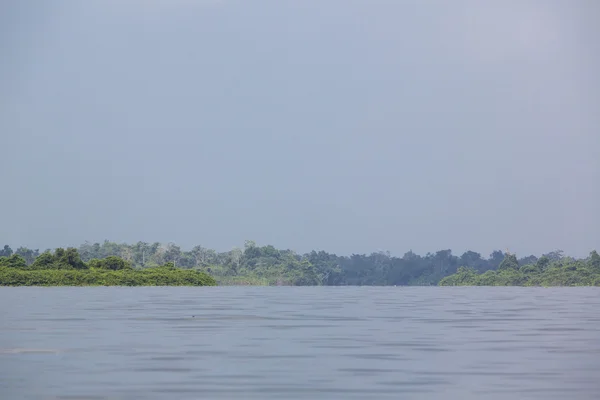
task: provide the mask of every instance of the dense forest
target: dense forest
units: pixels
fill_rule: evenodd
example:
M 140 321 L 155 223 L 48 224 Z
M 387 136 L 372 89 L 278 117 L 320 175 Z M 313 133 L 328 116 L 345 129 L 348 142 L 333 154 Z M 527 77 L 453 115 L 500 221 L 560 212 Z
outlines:
M 600 286 L 600 256 L 596 251 L 592 251 L 588 259 L 584 260 L 577 260 L 565 257 L 553 261 L 548 256 L 543 256 L 533 263 L 521 265 L 515 256 L 508 254 L 496 270 L 491 270 L 481 273 L 474 268 L 461 266 L 456 273 L 441 279 L 439 286 Z
M 40 251 L 21 247 L 14 250 L 7 245 L 0 249 L 0 267 L 5 271 L 12 265 L 12 274 L 17 263 L 20 271 L 39 270 L 41 265 L 54 265 L 53 269 L 61 269 L 59 259 L 66 257 L 64 253 L 69 252 L 90 270 L 99 271 L 103 269 L 99 262 L 122 263 L 133 271 L 154 271 L 169 266 L 178 270 L 203 272 L 215 278 L 217 283 L 223 285 L 438 285 L 600 285 L 600 258 L 595 250 L 585 259 L 575 259 L 558 250 L 537 257 L 532 255 L 521 258 L 507 252 L 493 251 L 487 259 L 478 252 L 468 251 L 459 256 L 454 255 L 451 250 L 442 250 L 422 256 L 409 251 L 401 257 L 396 257 L 387 252 L 341 256 L 322 251 L 299 254 L 291 250 L 281 250 L 269 245 L 259 247 L 255 242 L 247 241 L 243 248 L 235 248 L 225 253 L 197 246 L 186 252 L 172 242 L 168 244 L 139 242 L 135 244 L 126 244 L 107 241 L 101 243 L 84 243 L 77 249 Z
M 173 263 L 169 263 L 141 269 L 135 268 L 127 261 L 117 256 L 110 256 L 99 259 L 91 259 L 87 262 L 83 261 L 77 249 L 73 248 L 63 249 L 59 248 L 52 252 L 47 251 L 27 260 L 20 252 L 13 253 L 9 246 L 5 246 L 0 252 L 0 286 L 215 286 L 216 280 L 204 272 L 192 269 L 176 268 Z

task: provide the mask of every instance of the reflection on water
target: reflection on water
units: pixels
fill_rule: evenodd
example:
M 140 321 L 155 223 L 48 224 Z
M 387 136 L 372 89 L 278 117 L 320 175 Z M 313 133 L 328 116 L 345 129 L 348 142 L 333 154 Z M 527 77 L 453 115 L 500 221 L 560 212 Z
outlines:
M 218 287 L 214 288 L 0 288 L 0 391 L 2 399 L 365 399 L 594 399 L 600 392 L 600 288 L 413 288 L 331 287 L 309 288 L 279 287 Z

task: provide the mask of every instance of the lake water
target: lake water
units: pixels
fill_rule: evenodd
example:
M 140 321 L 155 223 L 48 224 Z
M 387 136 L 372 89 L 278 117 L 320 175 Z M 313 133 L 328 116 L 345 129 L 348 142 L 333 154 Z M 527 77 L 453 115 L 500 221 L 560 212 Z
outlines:
M 13 399 L 421 399 L 600 399 L 600 288 L 508 288 L 302 287 L 216 287 L 212 288 L 0 288 L 0 399 Z

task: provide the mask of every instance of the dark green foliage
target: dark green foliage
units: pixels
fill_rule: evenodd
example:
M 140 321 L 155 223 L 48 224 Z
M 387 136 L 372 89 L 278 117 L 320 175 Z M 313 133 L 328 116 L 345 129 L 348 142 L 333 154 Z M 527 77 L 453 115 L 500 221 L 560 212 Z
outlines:
M 73 248 L 68 248 L 65 250 L 61 248 L 56 249 L 54 256 L 55 258 L 55 263 L 60 265 L 64 267 L 64 269 L 68 269 L 69 267 L 75 269 L 87 269 L 88 267 L 82 260 L 79 254 L 77 249 Z
M 503 260 L 498 267 L 499 272 L 500 271 L 507 270 L 518 270 L 519 266 L 517 258 L 514 254 L 506 254 L 505 258 Z
M 114 256 L 109 256 L 103 259 L 93 259 L 88 262 L 89 267 L 92 268 L 100 269 L 117 271 L 118 270 L 128 270 L 132 269 L 131 264 L 124 260 L 118 257 Z
M 483 274 L 479 274 L 472 270 L 468 272 L 461 267 L 457 273 L 444 278 L 440 281 L 439 286 L 600 286 L 600 270 L 596 270 L 589 262 L 567 258 L 557 259 L 551 262 L 549 257 L 543 257 L 534 265 L 526 265 L 517 270 L 511 266 L 495 271 L 488 271 Z
M 166 263 L 160 266 L 156 267 L 153 268 L 154 271 L 159 271 L 157 270 L 166 271 L 174 271 L 178 268 L 176 268 L 174 262 L 166 262 Z
M 36 258 L 32 265 L 31 264 L 31 269 L 36 269 L 36 270 L 53 268 L 53 266 L 56 261 L 56 260 L 53 254 L 49 252 L 44 252 Z
M 14 268 L 18 268 L 22 269 L 27 268 L 27 264 L 24 258 L 21 256 L 17 254 L 13 254 L 7 257 L 0 257 L 0 267 Z
M 87 269 L 88 267 L 81 259 L 77 249 L 73 248 L 67 248 L 66 250 L 62 248 L 57 248 L 54 253 L 47 251 L 37 256 L 31 265 L 26 269 L 35 270 L 40 270 L 53 269 L 58 270 Z
M 542 271 L 543 271 L 547 268 L 551 261 L 546 255 L 542 255 L 544 256 L 540 257 L 536 264 L 537 267 Z
M 519 269 L 520 273 L 525 274 L 533 274 L 540 273 L 543 271 L 536 265 L 529 264 L 523 266 Z
M 440 281 L 440 285 L 447 286 L 459 286 L 468 285 L 475 280 L 478 275 L 476 270 L 474 268 L 464 267 L 459 267 L 456 273 L 444 278 Z

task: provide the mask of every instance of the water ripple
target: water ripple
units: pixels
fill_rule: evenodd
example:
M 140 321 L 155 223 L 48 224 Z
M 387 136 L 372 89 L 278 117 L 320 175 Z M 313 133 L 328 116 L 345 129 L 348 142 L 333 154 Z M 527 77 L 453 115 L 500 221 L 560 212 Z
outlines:
M 585 400 L 597 397 L 600 372 L 600 288 L 390 288 L 372 287 L 300 288 L 218 287 L 214 288 L 0 288 L 0 303 L 6 305 L 0 315 L 0 387 L 3 399 L 264 399 L 395 399 L 399 398 L 480 400 L 565 398 Z

